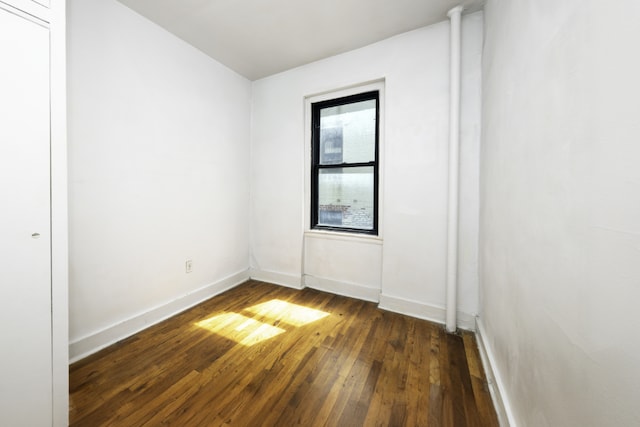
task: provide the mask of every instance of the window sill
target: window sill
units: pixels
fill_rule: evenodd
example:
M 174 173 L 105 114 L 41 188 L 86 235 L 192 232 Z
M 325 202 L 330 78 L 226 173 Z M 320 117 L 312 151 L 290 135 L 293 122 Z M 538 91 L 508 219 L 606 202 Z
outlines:
M 384 239 L 380 236 L 344 232 L 320 230 L 307 230 L 303 233 L 305 237 L 330 240 L 339 240 L 353 242 L 357 242 L 369 244 L 382 245 Z

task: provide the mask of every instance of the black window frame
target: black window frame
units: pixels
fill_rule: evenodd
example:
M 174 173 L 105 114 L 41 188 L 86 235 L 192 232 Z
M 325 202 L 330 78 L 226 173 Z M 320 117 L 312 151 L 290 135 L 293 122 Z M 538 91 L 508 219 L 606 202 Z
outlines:
M 311 158 L 311 229 L 372 235 L 378 235 L 379 204 L 379 152 L 380 112 L 380 95 L 378 89 L 348 96 L 321 101 L 311 104 Z M 347 163 L 328 164 L 324 165 L 320 164 L 320 111 L 325 108 L 334 107 L 369 100 L 375 100 L 376 114 L 374 160 L 369 162 Z M 354 168 L 357 167 L 373 167 L 373 178 L 374 182 L 373 189 L 373 229 L 368 229 L 322 225 L 318 224 L 319 210 L 319 193 L 318 184 L 320 171 L 325 169 Z

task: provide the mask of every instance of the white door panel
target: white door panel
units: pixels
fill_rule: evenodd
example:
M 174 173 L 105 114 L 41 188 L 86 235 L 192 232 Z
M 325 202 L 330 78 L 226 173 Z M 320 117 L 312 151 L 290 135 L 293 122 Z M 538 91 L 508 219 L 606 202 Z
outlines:
M 50 426 L 52 413 L 51 347 L 50 143 L 49 62 L 49 29 L 0 8 L 0 341 L 0 426 Z

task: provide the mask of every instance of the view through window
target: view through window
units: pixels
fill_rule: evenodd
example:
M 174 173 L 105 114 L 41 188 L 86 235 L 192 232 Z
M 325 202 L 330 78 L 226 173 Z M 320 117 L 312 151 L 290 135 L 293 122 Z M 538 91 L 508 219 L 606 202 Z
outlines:
M 311 179 L 312 193 L 311 225 L 315 229 L 325 229 L 373 234 L 377 234 L 378 198 L 378 148 L 379 94 L 374 91 L 312 104 L 312 175 Z

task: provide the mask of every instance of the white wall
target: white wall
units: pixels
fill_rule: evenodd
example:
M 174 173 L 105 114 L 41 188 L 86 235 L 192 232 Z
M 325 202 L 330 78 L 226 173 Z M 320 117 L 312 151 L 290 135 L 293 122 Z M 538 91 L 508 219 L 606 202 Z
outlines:
M 331 259 L 324 273 L 312 265 L 314 279 L 327 279 L 329 283 L 346 285 L 343 289 L 357 294 L 357 287 L 381 289 L 385 307 L 443 321 L 445 267 L 448 118 L 448 22 L 442 22 L 347 53 L 256 81 L 253 85 L 251 188 L 251 261 L 252 275 L 292 286 L 301 286 L 304 223 L 306 218 L 304 196 L 305 128 L 304 101 L 306 97 L 376 80 L 384 80 L 385 90 L 382 159 L 383 200 L 381 206 L 381 224 L 382 250 L 377 257 L 369 242 L 347 245 L 338 238 L 340 254 L 346 250 L 352 254 Z M 461 244 L 461 307 L 469 321 L 477 309 L 477 215 L 480 82 L 480 57 L 482 38 L 482 13 L 464 16 L 463 47 L 462 207 Z M 325 255 L 332 243 L 314 243 L 306 249 L 323 248 Z M 371 271 L 379 273 L 378 283 L 372 283 Z M 362 256 L 371 253 L 371 263 L 362 262 Z M 354 264 L 364 266 L 359 273 L 353 271 Z M 340 277 L 340 271 L 348 272 L 348 277 Z M 307 259 L 317 255 L 306 253 Z
M 72 358 L 94 350 L 247 278 L 249 254 L 248 237 L 250 105 L 250 82 L 114 0 L 74 0 L 69 2 L 69 108 L 70 334 Z M 186 259 L 193 259 L 193 273 L 185 274 Z
M 481 249 L 482 331 L 514 426 L 640 426 L 640 352 L 638 304 L 640 300 L 640 108 L 640 57 L 638 53 L 640 3 L 635 0 L 500 1 L 488 0 L 485 10 L 486 28 L 483 67 L 483 136 L 481 162 Z

